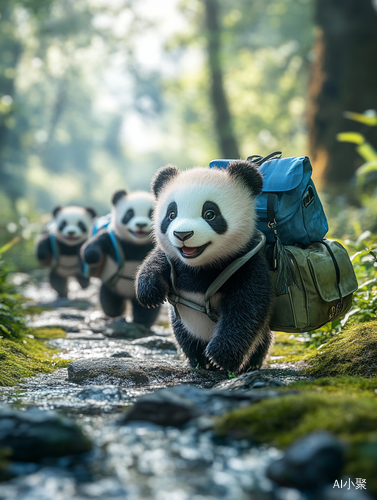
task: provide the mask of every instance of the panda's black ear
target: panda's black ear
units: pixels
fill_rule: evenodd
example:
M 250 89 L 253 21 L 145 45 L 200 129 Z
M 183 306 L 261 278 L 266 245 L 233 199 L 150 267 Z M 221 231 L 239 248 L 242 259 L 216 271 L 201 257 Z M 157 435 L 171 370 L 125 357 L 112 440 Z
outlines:
M 172 165 L 168 165 L 160 168 L 156 173 L 151 182 L 151 189 L 155 196 L 157 198 L 164 185 L 172 178 L 179 174 L 178 169 Z
M 94 208 L 90 207 L 85 207 L 85 210 L 90 214 L 93 219 L 97 216 L 97 212 Z
M 263 178 L 256 165 L 248 161 L 242 160 L 235 160 L 230 163 L 226 170 L 229 175 L 235 178 L 248 187 L 254 196 L 257 196 L 261 192 L 263 185 Z
M 62 208 L 61 206 L 56 206 L 52 211 L 52 212 L 54 219 Z
M 127 194 L 126 190 L 122 189 L 114 192 L 112 196 L 112 200 L 111 200 L 113 205 L 116 205 L 119 200 L 123 197 L 127 195 Z

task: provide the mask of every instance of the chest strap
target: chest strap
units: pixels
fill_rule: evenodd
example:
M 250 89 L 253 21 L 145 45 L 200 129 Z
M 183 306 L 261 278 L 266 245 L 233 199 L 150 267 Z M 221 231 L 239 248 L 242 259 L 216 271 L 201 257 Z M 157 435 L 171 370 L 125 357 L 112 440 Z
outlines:
M 125 261 L 125 256 L 122 248 L 117 236 L 116 235 L 113 230 L 108 230 L 108 234 L 112 243 L 115 253 L 116 261 L 118 265 L 118 269 L 115 274 L 108 279 L 105 284 L 110 288 L 115 287 L 120 279 L 124 279 L 126 280 L 133 281 L 133 277 L 125 276 L 121 274 L 122 268 Z
M 176 271 L 173 263 L 167 255 L 166 256 L 171 268 L 171 275 L 172 291 L 168 295 L 168 300 L 171 305 L 173 305 L 177 319 L 181 318 L 178 310 L 177 305 L 180 304 L 205 314 L 215 323 L 217 323 L 219 319 L 219 313 L 216 309 L 211 307 L 210 300 L 212 297 L 231 276 L 257 253 L 263 248 L 266 242 L 266 237 L 262 232 L 258 231 L 259 242 L 255 247 L 244 255 L 235 260 L 224 269 L 210 285 L 204 295 L 204 306 L 196 303 L 179 295 L 176 286 Z

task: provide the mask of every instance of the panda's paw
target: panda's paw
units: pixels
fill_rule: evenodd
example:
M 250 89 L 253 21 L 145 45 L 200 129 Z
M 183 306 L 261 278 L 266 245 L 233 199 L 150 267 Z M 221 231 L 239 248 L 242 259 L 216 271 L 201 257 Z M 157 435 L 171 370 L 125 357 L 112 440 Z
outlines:
M 164 280 L 160 279 L 146 280 L 140 279 L 137 281 L 136 294 L 137 298 L 140 304 L 148 308 L 154 308 L 160 306 L 165 300 L 167 296 L 168 292 L 168 284 Z
M 205 353 L 210 361 L 211 365 L 218 369 L 221 369 L 233 373 L 237 372 L 242 362 L 235 353 L 231 352 L 233 351 L 227 347 L 223 346 L 218 343 L 214 343 L 210 342 L 207 347 Z
M 93 247 L 87 247 L 84 252 L 84 257 L 85 261 L 89 264 L 96 264 L 100 261 L 101 257 L 101 252 L 99 248 L 95 247 L 91 246 Z

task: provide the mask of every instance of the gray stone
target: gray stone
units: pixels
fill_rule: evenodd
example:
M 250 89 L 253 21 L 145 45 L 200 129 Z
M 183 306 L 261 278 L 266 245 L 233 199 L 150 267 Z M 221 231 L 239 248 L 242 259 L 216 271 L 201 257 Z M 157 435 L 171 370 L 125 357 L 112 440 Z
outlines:
M 177 349 L 176 345 L 173 339 L 165 338 L 158 336 L 150 336 L 145 338 L 133 340 L 132 344 L 138 345 L 142 347 L 164 350 L 172 350 L 176 351 Z
M 37 462 L 45 457 L 59 457 L 67 455 L 72 455 L 89 451 L 92 447 L 91 443 L 81 430 L 74 422 L 67 418 L 63 418 L 54 412 L 48 411 L 43 411 L 35 409 L 26 411 L 17 411 L 7 407 L 0 407 L 0 448 L 8 448 L 11 450 L 10 459 L 18 461 L 24 461 Z
M 125 351 L 120 351 L 111 355 L 112 358 L 132 358 L 132 355 Z
M 150 336 L 152 332 L 149 328 L 147 328 L 142 325 L 135 323 L 129 323 L 121 317 L 120 319 L 107 323 L 105 329 L 102 333 L 110 338 L 135 339 L 137 339 Z
M 140 397 L 127 413 L 124 418 L 123 422 L 136 421 L 141 420 L 164 426 L 180 426 L 201 415 L 201 411 L 195 403 L 185 397 L 180 393 L 172 388 L 159 390 L 152 394 L 148 394 Z
M 163 387 L 185 383 L 192 383 L 207 387 L 211 387 L 214 385 L 226 375 L 217 372 L 195 369 L 176 361 L 157 361 L 146 359 L 140 360 L 136 359 L 96 358 L 72 361 L 68 367 L 68 378 L 70 382 L 81 383 L 87 382 L 113 385 L 115 384 L 130 387 L 143 387 L 147 388 L 151 386 L 155 388 Z
M 344 446 L 336 437 L 325 431 L 315 431 L 295 441 L 287 450 L 284 457 L 271 464 L 267 471 L 267 476 L 278 484 L 285 487 L 293 487 L 303 491 L 314 491 L 328 484 L 334 484 L 335 479 L 339 479 L 344 462 Z

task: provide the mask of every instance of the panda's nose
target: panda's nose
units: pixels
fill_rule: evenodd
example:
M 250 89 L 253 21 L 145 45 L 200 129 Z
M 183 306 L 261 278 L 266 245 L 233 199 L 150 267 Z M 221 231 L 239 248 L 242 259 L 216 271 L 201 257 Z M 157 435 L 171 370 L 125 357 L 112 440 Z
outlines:
M 175 237 L 182 241 L 186 241 L 188 239 L 193 236 L 194 232 L 194 231 L 185 232 L 175 231 L 173 233 Z
M 71 231 L 73 230 L 69 231 L 66 233 L 70 236 L 73 236 L 75 233 L 75 231 Z
M 142 229 L 147 226 L 147 223 L 137 223 L 136 226 L 140 229 Z

